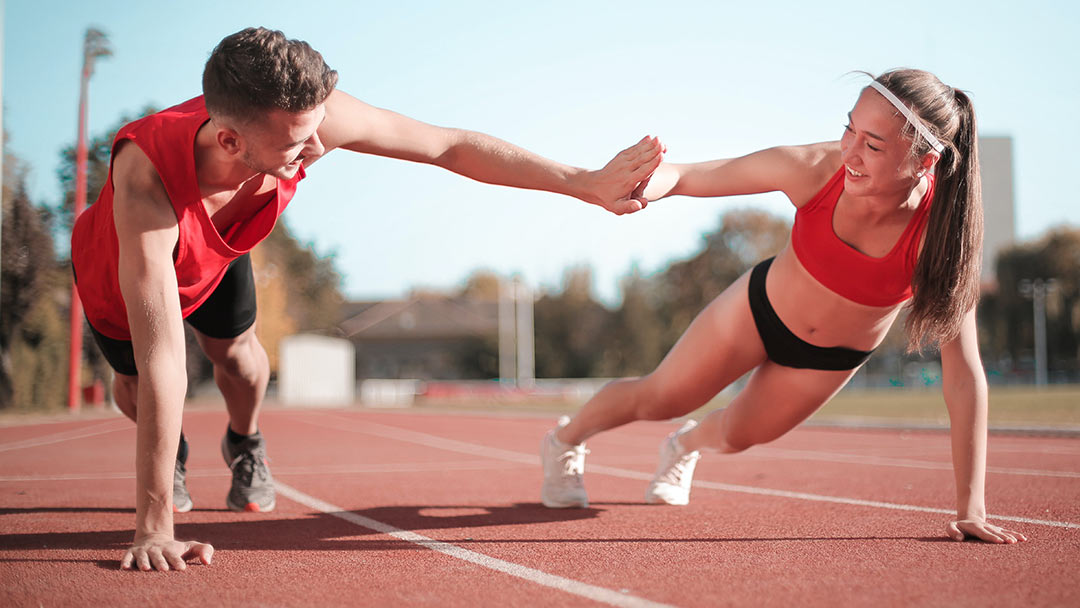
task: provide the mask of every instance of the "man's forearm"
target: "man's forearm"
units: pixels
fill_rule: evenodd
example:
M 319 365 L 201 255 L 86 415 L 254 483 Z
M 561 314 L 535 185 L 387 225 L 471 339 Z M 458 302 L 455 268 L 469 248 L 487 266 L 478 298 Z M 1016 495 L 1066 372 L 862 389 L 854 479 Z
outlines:
M 173 537 L 172 497 L 172 478 L 182 419 L 183 400 L 186 390 L 186 371 L 175 364 L 150 364 L 139 379 L 136 460 L 136 540 L 157 535 Z
M 553 192 L 574 197 L 589 202 L 596 203 L 583 182 L 589 171 L 559 163 L 494 137 L 473 131 L 454 130 L 454 141 L 436 162 L 440 166 L 456 173 L 484 183 Z

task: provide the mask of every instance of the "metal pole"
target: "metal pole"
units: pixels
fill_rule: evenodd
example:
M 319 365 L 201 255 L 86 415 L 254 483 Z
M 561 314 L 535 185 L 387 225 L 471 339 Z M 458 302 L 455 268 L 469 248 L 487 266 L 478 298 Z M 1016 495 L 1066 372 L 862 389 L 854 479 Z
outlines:
M 1047 357 L 1046 334 L 1046 310 L 1045 306 L 1046 292 L 1046 286 L 1042 280 L 1036 279 L 1033 283 L 1034 342 L 1036 371 L 1035 385 L 1041 388 L 1047 384 Z
M 533 298 L 531 289 L 522 282 L 515 281 L 515 291 L 517 310 L 517 365 L 516 376 L 518 388 L 532 388 L 535 384 L 534 343 Z
M 80 80 L 80 86 L 78 126 L 76 149 L 76 176 L 73 219 L 77 218 L 85 210 L 86 194 L 86 164 L 87 160 L 86 135 L 87 103 L 88 84 L 90 75 L 89 57 L 84 54 L 84 62 Z M 73 280 L 71 290 L 69 373 L 69 382 L 68 405 L 70 411 L 77 411 L 80 407 L 82 332 L 82 306 Z
M 76 176 L 73 221 L 84 211 L 86 204 L 86 185 L 87 159 L 86 131 L 88 96 L 88 84 L 93 72 L 94 58 L 111 54 L 104 34 L 97 29 L 88 28 L 85 35 L 83 49 L 83 64 L 80 81 L 78 129 L 76 147 Z M 75 285 L 73 280 L 71 291 L 70 337 L 68 409 L 73 412 L 79 409 L 80 403 L 83 315 L 82 308 Z
M 499 286 L 498 317 L 499 347 L 499 370 L 500 382 L 505 385 L 513 382 L 516 375 L 517 364 L 515 354 L 515 335 L 514 286 L 500 279 Z

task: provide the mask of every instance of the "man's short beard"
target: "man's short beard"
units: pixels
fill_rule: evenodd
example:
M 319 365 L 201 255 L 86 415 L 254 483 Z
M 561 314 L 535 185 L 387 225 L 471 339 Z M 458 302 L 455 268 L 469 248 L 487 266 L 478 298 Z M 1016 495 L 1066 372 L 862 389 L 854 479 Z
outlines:
M 263 167 L 255 164 L 246 150 L 244 154 L 241 158 L 241 162 L 250 169 L 258 173 L 270 175 L 280 179 L 290 179 L 292 175 L 286 175 L 288 172 L 284 166 Z

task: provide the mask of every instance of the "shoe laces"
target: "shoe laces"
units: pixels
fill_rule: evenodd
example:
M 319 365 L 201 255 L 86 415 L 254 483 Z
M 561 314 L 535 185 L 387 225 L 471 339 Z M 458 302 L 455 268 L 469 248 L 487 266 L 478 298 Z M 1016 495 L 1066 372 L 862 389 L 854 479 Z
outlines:
M 238 478 L 245 485 L 250 485 L 256 475 L 262 480 L 266 481 L 268 472 L 265 461 L 266 457 L 264 449 L 260 446 L 253 449 L 245 449 L 235 456 L 229 466 L 233 470 L 234 478 Z
M 565 476 L 575 476 L 579 478 L 583 475 L 584 469 L 584 456 L 590 453 L 583 445 L 574 446 L 558 455 L 556 459 L 562 468 L 562 474 Z
M 669 446 L 671 463 L 660 477 L 665 482 L 682 487 L 684 477 L 691 477 L 693 469 L 697 461 L 700 457 L 700 453 L 696 451 L 679 454 L 676 451 L 676 447 L 673 440 Z

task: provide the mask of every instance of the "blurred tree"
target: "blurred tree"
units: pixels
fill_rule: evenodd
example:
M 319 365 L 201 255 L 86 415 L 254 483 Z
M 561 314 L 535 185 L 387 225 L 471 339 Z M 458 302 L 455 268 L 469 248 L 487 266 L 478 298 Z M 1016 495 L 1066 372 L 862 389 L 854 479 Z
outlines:
M 638 376 L 652 372 L 666 354 L 664 328 L 659 315 L 660 304 L 656 287 L 658 281 L 643 277 L 635 263 L 629 275 L 622 279 L 622 302 L 620 308 L 612 314 L 605 335 L 601 360 L 597 374 L 607 377 Z
M 2 237 L 0 305 L 0 408 L 37 409 L 63 407 L 66 394 L 66 332 L 60 310 L 66 303 L 64 272 L 57 266 L 50 229 L 51 214 L 48 209 L 33 205 L 26 191 L 25 170 L 20 161 L 6 151 L 5 145 Z
M 279 368 L 279 346 L 282 339 L 296 332 L 296 321 L 287 314 L 289 293 L 288 278 L 274 259 L 278 257 L 266 247 L 258 246 L 252 252 L 253 273 L 255 278 L 258 318 L 255 333 L 267 352 L 272 373 L 276 374 Z
M 592 272 L 587 266 L 568 269 L 565 273 L 563 291 L 557 294 L 546 293 L 534 304 L 535 352 L 535 370 L 537 378 L 577 378 L 595 376 L 604 351 L 603 338 L 607 330 L 610 312 L 592 297 Z
M 984 358 L 1001 368 L 1002 372 L 1030 370 L 1033 357 L 1034 330 L 1033 303 L 1020 294 L 1018 286 L 1023 279 L 1056 279 L 1056 289 L 1046 297 L 1046 326 L 1048 367 L 1051 374 L 1056 371 L 1076 372 L 1080 364 L 1080 229 L 1068 227 L 1053 228 L 1038 240 L 1019 244 L 1001 251 L 996 261 L 997 288 L 984 295 L 979 311 Z
M 291 319 L 296 331 L 304 332 L 337 333 L 337 324 L 340 320 L 340 309 L 344 299 L 340 289 L 341 277 L 334 265 L 334 253 L 321 257 L 316 251 L 313 243 L 303 245 L 291 234 L 284 217 L 279 220 L 272 233 L 258 247 L 264 250 L 265 262 L 274 266 L 274 273 L 280 272 L 286 288 L 286 299 L 285 314 Z
M 671 348 L 693 320 L 713 299 L 756 263 L 777 253 L 784 247 L 790 234 L 790 223 L 764 211 L 749 209 L 735 209 L 722 214 L 718 230 L 704 236 L 705 249 L 688 260 L 674 263 L 658 278 L 658 288 L 661 292 L 659 309 L 664 328 L 663 341 L 665 352 Z
M 591 297 L 591 274 L 587 268 L 567 271 L 562 294 L 547 294 L 535 304 L 537 377 L 629 376 L 649 373 L 655 368 L 696 316 L 724 289 L 755 263 L 780 251 L 786 243 L 791 228 L 787 222 L 765 212 L 756 210 L 734 210 L 723 214 L 718 230 L 704 237 L 705 248 L 690 259 L 674 263 L 655 277 L 645 278 L 635 266 L 623 281 L 623 301 L 615 312 L 609 311 Z
M 459 295 L 463 298 L 493 301 L 498 300 L 501 280 L 495 273 L 489 270 L 483 269 L 473 272 L 468 278 Z
M 87 206 L 93 205 L 106 181 L 110 165 L 112 144 L 118 130 L 128 123 L 158 111 L 154 106 L 145 106 L 140 112 L 134 115 L 124 114 L 107 132 L 90 137 L 87 143 Z M 70 233 L 73 222 L 75 173 L 75 144 L 63 148 L 60 153 L 61 161 L 57 174 L 62 190 L 62 198 L 53 211 L 58 218 L 58 223 L 65 235 Z

